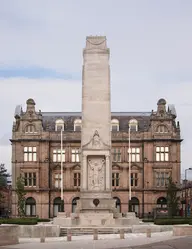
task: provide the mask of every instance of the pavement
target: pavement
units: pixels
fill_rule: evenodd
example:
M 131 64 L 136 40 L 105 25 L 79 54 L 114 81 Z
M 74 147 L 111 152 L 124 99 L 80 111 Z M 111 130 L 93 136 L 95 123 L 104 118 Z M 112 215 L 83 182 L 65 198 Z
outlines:
M 35 247 L 39 249 L 59 249 L 63 248 L 70 249 L 174 249 L 192 249 L 192 237 L 174 237 L 171 232 L 162 232 L 160 233 L 154 233 L 151 238 L 147 238 L 145 234 L 125 234 L 125 239 L 120 239 L 118 235 L 105 235 L 99 236 L 98 240 L 93 240 L 93 236 L 86 235 L 82 236 L 73 236 L 71 241 L 66 241 L 66 237 L 50 238 L 46 238 L 45 243 L 40 243 L 40 239 L 34 239 L 26 238 L 20 239 L 20 244 L 16 245 L 0 247 L 0 249 L 34 249 Z
M 140 246 L 136 246 L 125 248 L 118 248 L 121 249 L 191 249 L 192 247 L 192 235 L 191 237 L 177 238 L 178 239 L 169 240 L 161 242 L 145 245 Z

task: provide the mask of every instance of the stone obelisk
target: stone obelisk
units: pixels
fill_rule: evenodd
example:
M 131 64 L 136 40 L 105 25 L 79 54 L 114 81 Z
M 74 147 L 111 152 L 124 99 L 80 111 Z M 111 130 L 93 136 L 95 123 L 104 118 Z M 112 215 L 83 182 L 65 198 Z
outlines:
M 110 80 L 109 49 L 107 48 L 106 37 L 102 36 L 90 36 L 86 38 L 86 46 L 83 52 L 83 57 L 84 61 L 83 66 L 82 103 L 82 118 L 81 141 L 81 183 L 80 198 L 77 209 L 81 213 L 92 213 L 94 212 L 98 214 L 107 213 L 112 214 L 115 208 L 115 201 L 112 197 L 111 184 L 111 173 L 112 169 L 111 162 L 111 114 L 110 91 Z

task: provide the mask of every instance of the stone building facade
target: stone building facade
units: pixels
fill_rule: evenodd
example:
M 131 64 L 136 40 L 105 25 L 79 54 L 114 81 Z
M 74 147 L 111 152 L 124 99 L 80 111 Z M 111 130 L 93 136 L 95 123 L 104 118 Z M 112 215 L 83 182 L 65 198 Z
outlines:
M 61 155 L 63 162 L 63 169 L 64 209 L 66 213 L 74 212 L 79 194 L 81 179 L 81 154 L 80 150 L 81 140 L 81 113 L 75 112 L 70 113 L 66 112 L 54 112 L 56 113 L 43 112 L 35 110 L 35 103 L 33 99 L 27 99 L 27 107 L 24 112 L 20 106 L 16 106 L 15 117 L 12 133 L 12 215 L 17 216 L 17 197 L 15 193 L 15 189 L 17 177 L 22 174 L 24 178 L 26 193 L 26 215 L 31 216 L 38 216 L 42 218 L 55 217 L 62 207 L 61 200 Z M 172 176 L 174 182 L 180 182 L 180 169 L 181 163 L 180 152 L 181 142 L 179 122 L 176 122 L 176 113 L 174 105 L 167 106 L 165 99 L 160 99 L 157 104 L 157 110 L 149 112 L 111 112 L 111 119 L 112 147 L 111 155 L 112 159 L 112 182 L 113 196 L 116 200 L 117 208 L 123 213 L 128 211 L 129 190 L 128 153 L 128 143 L 129 141 L 128 130 L 129 125 L 131 129 L 131 177 L 132 209 L 141 217 L 150 212 L 153 212 L 155 208 L 166 206 L 166 185 L 168 177 Z M 61 153 L 61 129 L 63 129 L 63 150 Z

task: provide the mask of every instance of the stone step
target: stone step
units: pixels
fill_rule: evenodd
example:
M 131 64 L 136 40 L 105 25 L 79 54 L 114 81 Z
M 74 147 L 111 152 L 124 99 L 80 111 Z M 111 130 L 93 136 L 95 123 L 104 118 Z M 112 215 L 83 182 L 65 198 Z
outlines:
M 98 234 L 118 234 L 120 233 L 120 229 L 124 229 L 124 232 L 127 233 L 146 233 L 147 231 L 147 229 L 151 229 L 151 233 L 158 232 L 172 231 L 174 226 L 170 225 L 165 225 L 161 226 L 155 225 L 144 224 L 142 225 L 136 225 L 128 227 L 102 227 L 94 228 L 98 230 Z M 94 227 L 72 227 L 71 230 L 71 232 L 73 236 L 82 235 L 93 234 Z M 70 228 L 64 227 L 60 227 L 60 236 L 66 236 L 67 234 L 67 229 L 71 229 Z
M 79 228 L 73 228 L 71 231 L 72 236 L 88 235 L 92 235 L 93 233 L 93 228 L 83 228 L 85 229 Z M 98 230 L 98 234 L 119 234 L 120 230 L 121 229 L 115 229 L 108 228 L 104 229 L 96 229 Z M 67 228 L 60 228 L 60 234 L 61 238 L 62 236 L 66 236 L 67 234 Z M 132 233 L 131 228 L 127 228 L 123 230 L 126 232 L 124 233 Z

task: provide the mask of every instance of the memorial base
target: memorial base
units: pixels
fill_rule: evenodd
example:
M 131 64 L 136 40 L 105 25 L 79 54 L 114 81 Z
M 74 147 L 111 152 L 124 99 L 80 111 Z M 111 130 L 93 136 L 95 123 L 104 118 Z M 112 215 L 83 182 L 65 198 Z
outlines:
M 70 217 L 67 217 L 65 213 L 58 213 L 58 216 L 54 218 L 53 223 L 55 225 L 59 225 L 63 227 L 114 227 L 118 226 L 119 227 L 124 226 L 128 226 L 140 224 L 139 218 L 136 217 L 134 212 L 124 214 L 123 218 L 121 213 L 118 213 L 118 217 L 114 218 L 114 217 L 113 213 L 100 212 L 98 213 L 91 212 L 89 213 L 82 213 L 76 214 L 78 213 L 72 213 Z

